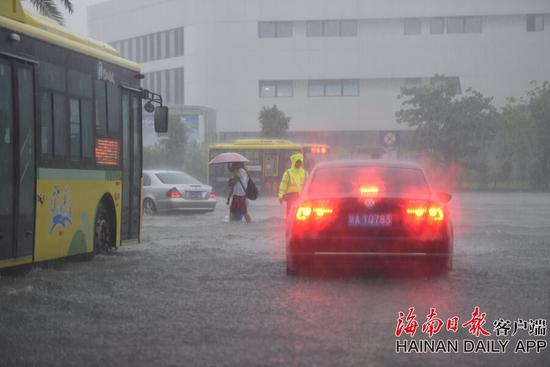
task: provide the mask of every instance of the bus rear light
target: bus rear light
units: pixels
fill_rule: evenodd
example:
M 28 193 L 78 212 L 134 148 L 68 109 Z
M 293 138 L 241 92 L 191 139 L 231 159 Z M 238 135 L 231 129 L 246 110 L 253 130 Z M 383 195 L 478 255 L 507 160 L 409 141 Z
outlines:
M 166 194 L 167 197 L 171 199 L 181 199 L 185 197 L 175 188 L 171 188 Z

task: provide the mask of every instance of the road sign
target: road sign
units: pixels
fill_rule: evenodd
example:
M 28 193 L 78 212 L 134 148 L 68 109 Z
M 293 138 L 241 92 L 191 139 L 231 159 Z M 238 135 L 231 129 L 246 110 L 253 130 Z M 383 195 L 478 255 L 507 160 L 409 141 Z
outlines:
M 394 147 L 399 144 L 398 143 L 398 133 L 393 131 L 384 131 L 386 132 L 381 132 L 381 141 L 384 146 L 389 147 Z

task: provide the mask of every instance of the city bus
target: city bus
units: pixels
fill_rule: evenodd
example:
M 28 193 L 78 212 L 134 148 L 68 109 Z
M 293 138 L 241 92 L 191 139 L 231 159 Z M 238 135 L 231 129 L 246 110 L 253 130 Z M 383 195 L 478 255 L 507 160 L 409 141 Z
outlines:
M 118 53 L 108 45 L 72 33 L 51 20 L 24 10 L 18 0 L 2 0 L 0 6 L 0 269 L 76 255 L 90 256 L 97 252 L 109 251 L 118 246 L 139 241 L 140 235 L 142 185 L 142 97 L 148 98 L 149 110 L 153 102 L 159 105 L 156 109 L 159 132 L 167 128 L 167 108 L 162 106 L 162 97 L 140 88 L 141 73 L 138 65 L 119 57 Z
M 249 139 L 240 139 L 230 143 L 216 144 L 210 145 L 208 155 L 210 159 L 223 152 L 237 152 L 248 158 L 250 162 L 246 165 L 251 177 L 257 185 L 259 190 L 262 195 L 267 196 L 276 195 L 281 178 L 285 170 L 290 167 L 290 156 L 296 153 L 300 153 L 304 154 L 304 168 L 309 171 L 318 161 L 326 158 L 329 153 L 329 146 L 320 144 L 301 144 L 292 142 L 287 140 Z M 213 165 L 208 168 L 208 182 L 218 194 L 223 195 L 227 190 L 228 173 L 227 167 L 222 165 Z

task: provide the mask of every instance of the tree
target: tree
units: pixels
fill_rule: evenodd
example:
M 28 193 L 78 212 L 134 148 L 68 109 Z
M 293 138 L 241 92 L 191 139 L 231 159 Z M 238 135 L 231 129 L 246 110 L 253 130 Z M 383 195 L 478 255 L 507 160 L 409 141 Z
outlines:
M 514 167 L 520 172 L 520 176 L 523 181 L 529 181 L 531 188 L 539 190 L 548 190 L 549 186 L 550 172 L 550 82 L 545 82 L 540 86 L 533 82 L 531 89 L 526 92 L 526 98 L 517 99 L 509 99 L 507 105 L 503 107 L 498 119 L 497 141 L 499 140 L 498 160 L 504 173 L 512 171 Z
M 534 161 L 531 170 L 531 181 L 533 188 L 543 190 L 549 190 L 550 167 L 550 82 L 546 81 L 542 86 L 532 83 L 532 89 L 526 93 L 529 99 L 529 108 L 533 119 L 534 125 L 533 147 L 534 153 Z
M 289 125 L 291 118 L 286 116 L 284 112 L 278 109 L 277 105 L 273 105 L 273 107 L 263 107 L 259 114 L 259 122 L 261 126 L 261 136 L 268 138 L 281 138 L 285 136 L 289 128 Z
M 61 24 L 64 24 L 64 19 L 62 13 L 59 9 L 57 4 L 55 0 L 28 0 L 32 6 L 38 10 L 41 14 L 52 19 Z M 59 0 L 67 11 L 70 13 L 73 13 L 73 7 L 72 0 Z
M 497 141 L 497 160 L 500 167 L 500 179 L 506 181 L 512 178 L 511 176 L 514 166 L 519 174 L 517 176 L 522 182 L 526 182 L 529 175 L 534 157 L 534 140 L 536 136 L 535 124 L 528 103 L 524 100 L 518 100 L 511 98 L 503 108 L 499 115 L 498 119 L 496 139 Z
M 396 116 L 399 123 L 405 123 L 415 129 L 412 145 L 413 149 L 428 154 L 432 160 L 443 166 L 449 166 L 456 163 L 466 166 L 476 165 L 474 158 L 493 136 L 496 110 L 492 103 L 492 98 L 483 96 L 480 92 L 470 89 L 463 94 L 459 94 L 458 87 L 449 83 L 436 86 L 425 86 L 413 88 L 403 88 L 398 98 L 403 100 L 404 108 L 397 112 Z M 445 78 L 439 75 L 434 78 Z

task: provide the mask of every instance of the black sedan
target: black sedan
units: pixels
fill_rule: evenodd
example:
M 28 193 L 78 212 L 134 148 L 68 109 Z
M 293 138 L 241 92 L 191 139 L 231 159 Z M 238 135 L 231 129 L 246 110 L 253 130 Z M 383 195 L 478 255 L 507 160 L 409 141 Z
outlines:
M 420 260 L 445 271 L 452 266 L 453 229 L 449 211 L 446 206 L 452 196 L 448 194 L 435 192 L 431 189 L 421 168 L 412 162 L 369 160 L 363 161 L 336 161 L 319 164 L 311 173 L 300 198 L 291 211 L 287 220 L 286 248 L 287 260 L 287 274 L 294 275 L 311 265 L 315 258 L 360 257 L 379 263 L 398 261 L 401 265 Z

